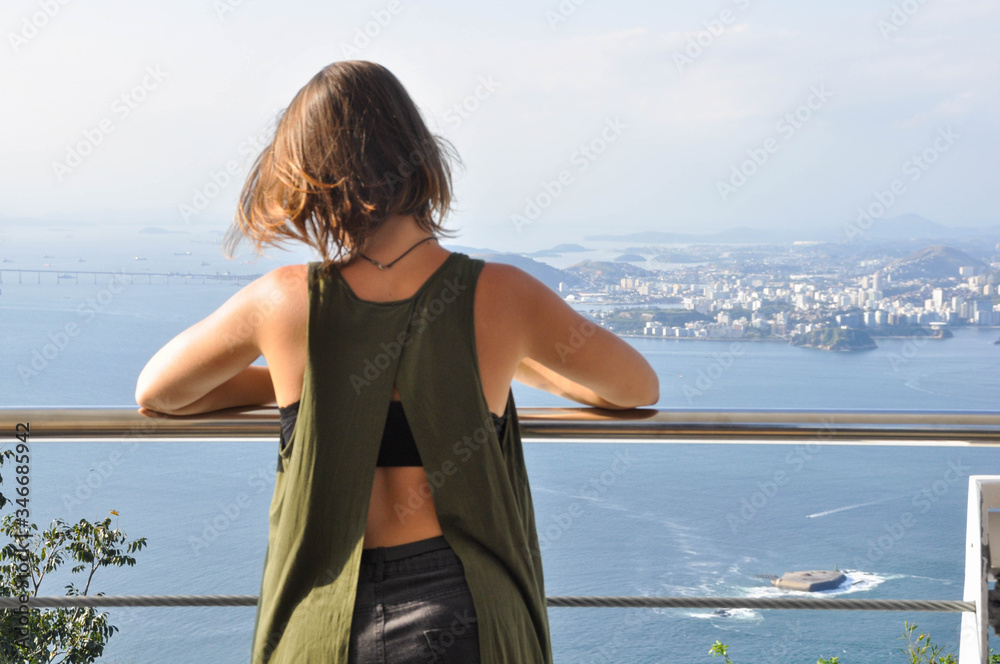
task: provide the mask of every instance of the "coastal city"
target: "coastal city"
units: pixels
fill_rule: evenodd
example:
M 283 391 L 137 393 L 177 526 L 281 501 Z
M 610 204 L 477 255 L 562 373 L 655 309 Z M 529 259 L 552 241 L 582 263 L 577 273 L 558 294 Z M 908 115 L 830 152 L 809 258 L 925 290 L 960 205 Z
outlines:
M 983 260 L 955 247 L 929 244 L 897 258 L 898 248 L 874 247 L 852 252 L 848 245 L 800 243 L 774 246 L 705 245 L 669 250 L 654 246 L 630 248 L 612 261 L 582 261 L 563 270 L 569 276 L 557 286 L 564 299 L 618 335 L 672 338 L 770 340 L 834 350 L 858 350 L 875 347 L 874 336 L 925 336 L 943 338 L 951 336 L 950 329 L 961 326 L 1000 327 L 1000 243 Z M 552 251 L 583 251 L 579 245 L 562 245 Z

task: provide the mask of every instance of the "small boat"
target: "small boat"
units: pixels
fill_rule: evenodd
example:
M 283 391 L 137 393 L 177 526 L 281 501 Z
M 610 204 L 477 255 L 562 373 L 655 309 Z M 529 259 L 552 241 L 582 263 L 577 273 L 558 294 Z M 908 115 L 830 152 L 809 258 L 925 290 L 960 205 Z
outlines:
M 78 258 L 78 262 L 86 262 L 86 259 L 82 258 Z
M 144 257 L 135 256 L 134 259 L 138 261 L 143 261 L 147 259 Z
M 190 251 L 187 251 L 183 252 L 174 252 L 175 257 L 176 256 L 180 256 L 189 255 L 192 253 Z
M 56 277 L 59 279 L 65 279 L 69 278 L 74 279 L 76 278 L 75 275 L 67 274 L 63 273 L 65 274 L 60 274 Z
M 209 265 L 209 262 L 205 261 L 202 261 L 201 264 L 201 266 L 205 266 Z
M 1000 338 L 997 339 L 997 340 L 992 343 L 995 345 L 1000 345 Z
M 10 263 L 15 262 L 13 261 L 15 260 L 4 257 L 0 262 L 6 263 Z

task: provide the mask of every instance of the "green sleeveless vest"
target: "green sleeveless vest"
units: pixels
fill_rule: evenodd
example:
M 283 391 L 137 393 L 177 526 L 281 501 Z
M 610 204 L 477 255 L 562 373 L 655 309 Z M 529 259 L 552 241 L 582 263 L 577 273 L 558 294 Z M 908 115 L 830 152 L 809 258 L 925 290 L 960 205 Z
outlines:
M 412 297 L 387 303 L 359 300 L 336 270 L 325 273 L 316 262 L 308 264 L 309 313 L 307 366 L 295 429 L 284 450 L 279 451 L 275 488 L 269 512 L 269 535 L 253 635 L 252 664 L 346 664 L 363 539 L 377 456 L 395 383 L 434 495 L 413 495 L 409 504 L 395 507 L 400 520 L 424 500 L 433 500 L 444 536 L 462 562 L 477 614 L 482 664 L 551 664 L 552 658 L 539 546 L 513 393 L 507 399 L 508 420 L 503 440 L 498 440 L 481 385 L 476 354 L 473 307 L 476 282 L 484 262 L 453 252 Z

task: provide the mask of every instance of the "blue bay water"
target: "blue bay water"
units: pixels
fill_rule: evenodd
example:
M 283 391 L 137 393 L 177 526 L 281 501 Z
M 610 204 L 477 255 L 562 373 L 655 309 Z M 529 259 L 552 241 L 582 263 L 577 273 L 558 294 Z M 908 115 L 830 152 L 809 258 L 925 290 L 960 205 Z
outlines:
M 753 575 L 834 566 L 851 571 L 853 597 L 959 599 L 962 593 L 967 476 L 1000 473 L 1000 457 L 995 450 L 958 447 L 550 443 L 524 445 L 543 550 L 547 594 L 698 595 L 765 595 L 774 593 Z M 33 509 L 36 520 L 101 518 L 116 509 L 123 531 L 150 540 L 135 568 L 99 570 L 93 587 L 108 594 L 257 594 L 262 567 L 277 445 L 273 442 L 52 443 L 33 446 Z M 836 355 L 782 344 L 629 339 L 653 364 L 661 378 L 661 408 L 828 408 L 996 411 L 1000 400 L 1000 346 L 992 345 L 998 330 L 959 329 L 953 339 L 916 345 L 912 340 L 882 339 L 878 351 Z M 237 289 L 234 285 L 134 283 L 111 292 L 107 280 L 17 285 L 5 277 L 0 296 L 0 404 L 7 406 L 72 405 L 133 405 L 134 380 L 149 357 L 173 336 L 215 309 Z M 718 639 L 729 644 L 736 662 L 814 662 L 818 656 L 840 656 L 843 663 L 903 661 L 896 651 L 904 620 L 912 621 L 957 652 L 959 617 L 945 614 L 747 611 L 717 617 L 710 611 L 591 609 L 550 609 L 556 662 L 708 662 L 708 647 Z M 108 609 L 119 628 L 101 662 L 247 662 L 253 608 Z M 515 385 L 515 398 L 521 407 L 572 405 L 554 396 Z M 46 579 L 43 594 L 60 594 L 71 575 Z M 787 480 L 780 487 L 769 484 L 780 471 Z

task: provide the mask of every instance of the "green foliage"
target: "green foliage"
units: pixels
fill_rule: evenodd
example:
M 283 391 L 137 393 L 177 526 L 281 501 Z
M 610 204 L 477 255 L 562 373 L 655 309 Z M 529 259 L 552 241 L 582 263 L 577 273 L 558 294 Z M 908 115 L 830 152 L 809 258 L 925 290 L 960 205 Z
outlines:
M 943 647 L 932 644 L 928 633 L 917 633 L 916 640 L 913 635 L 917 630 L 917 624 L 910 624 L 907 620 L 904 624 L 904 631 L 899 640 L 905 640 L 905 646 L 899 649 L 906 656 L 908 664 L 959 664 L 954 655 L 949 654 L 941 655 Z
M 719 656 L 723 656 L 725 664 L 734 664 L 728 655 L 728 645 L 726 645 L 717 640 L 710 649 L 709 653 L 714 657 Z M 821 658 L 817 660 L 817 664 L 839 664 L 839 657 L 834 657 L 829 659 Z
M 2 468 L 5 460 L 14 456 L 14 451 L 10 449 L 0 450 L 0 468 Z M 0 510 L 2 510 L 9 501 L 0 491 Z M 3 479 L 2 472 L 0 472 L 0 485 L 3 485 Z
M 135 566 L 136 560 L 132 555 L 147 545 L 145 537 L 128 542 L 125 533 L 116 527 L 112 529 L 110 516 L 95 524 L 83 519 L 72 525 L 57 518 L 46 531 L 39 532 L 38 525 L 7 515 L 2 520 L 2 531 L 11 541 L 0 550 L 0 596 L 37 596 L 45 576 L 67 563 L 72 564 L 72 573 L 85 573 L 86 581 L 81 591 L 73 581 L 65 587 L 67 596 L 87 595 L 93 578 L 99 567 Z M 73 609 L 31 610 L 23 614 L 8 609 L 0 613 L 0 661 L 15 664 L 91 664 L 102 655 L 107 641 L 118 628 L 108 623 L 108 615 L 93 608 L 77 607 Z
M 667 327 L 683 327 L 686 323 L 696 321 L 711 321 L 709 317 L 694 311 L 671 309 L 645 308 L 641 309 L 631 308 L 616 309 L 608 313 L 604 321 L 609 328 L 619 333 L 630 334 L 641 334 L 647 321 L 652 321 L 659 325 L 663 325 Z
M 709 651 L 713 658 L 721 655 L 724 659 L 725 664 L 733 664 L 728 655 L 728 646 L 717 640 L 713 645 Z
M 957 658 L 951 654 L 942 654 L 943 647 L 932 644 L 928 634 L 918 632 L 917 625 L 904 622 L 903 636 L 899 639 L 906 641 L 905 646 L 898 649 L 906 656 L 907 664 L 958 664 Z M 728 655 L 728 646 L 717 640 L 709 651 L 713 657 L 721 655 L 724 659 L 725 664 L 734 664 Z M 817 660 L 817 664 L 839 664 L 839 657 L 834 657 L 829 659 L 821 658 Z M 989 664 L 1000 664 L 1000 656 L 990 651 Z
M 854 329 L 845 329 L 838 327 L 823 327 L 806 333 L 793 336 L 790 343 L 795 346 L 805 346 L 833 350 L 853 350 L 876 348 L 874 340 L 864 330 Z

